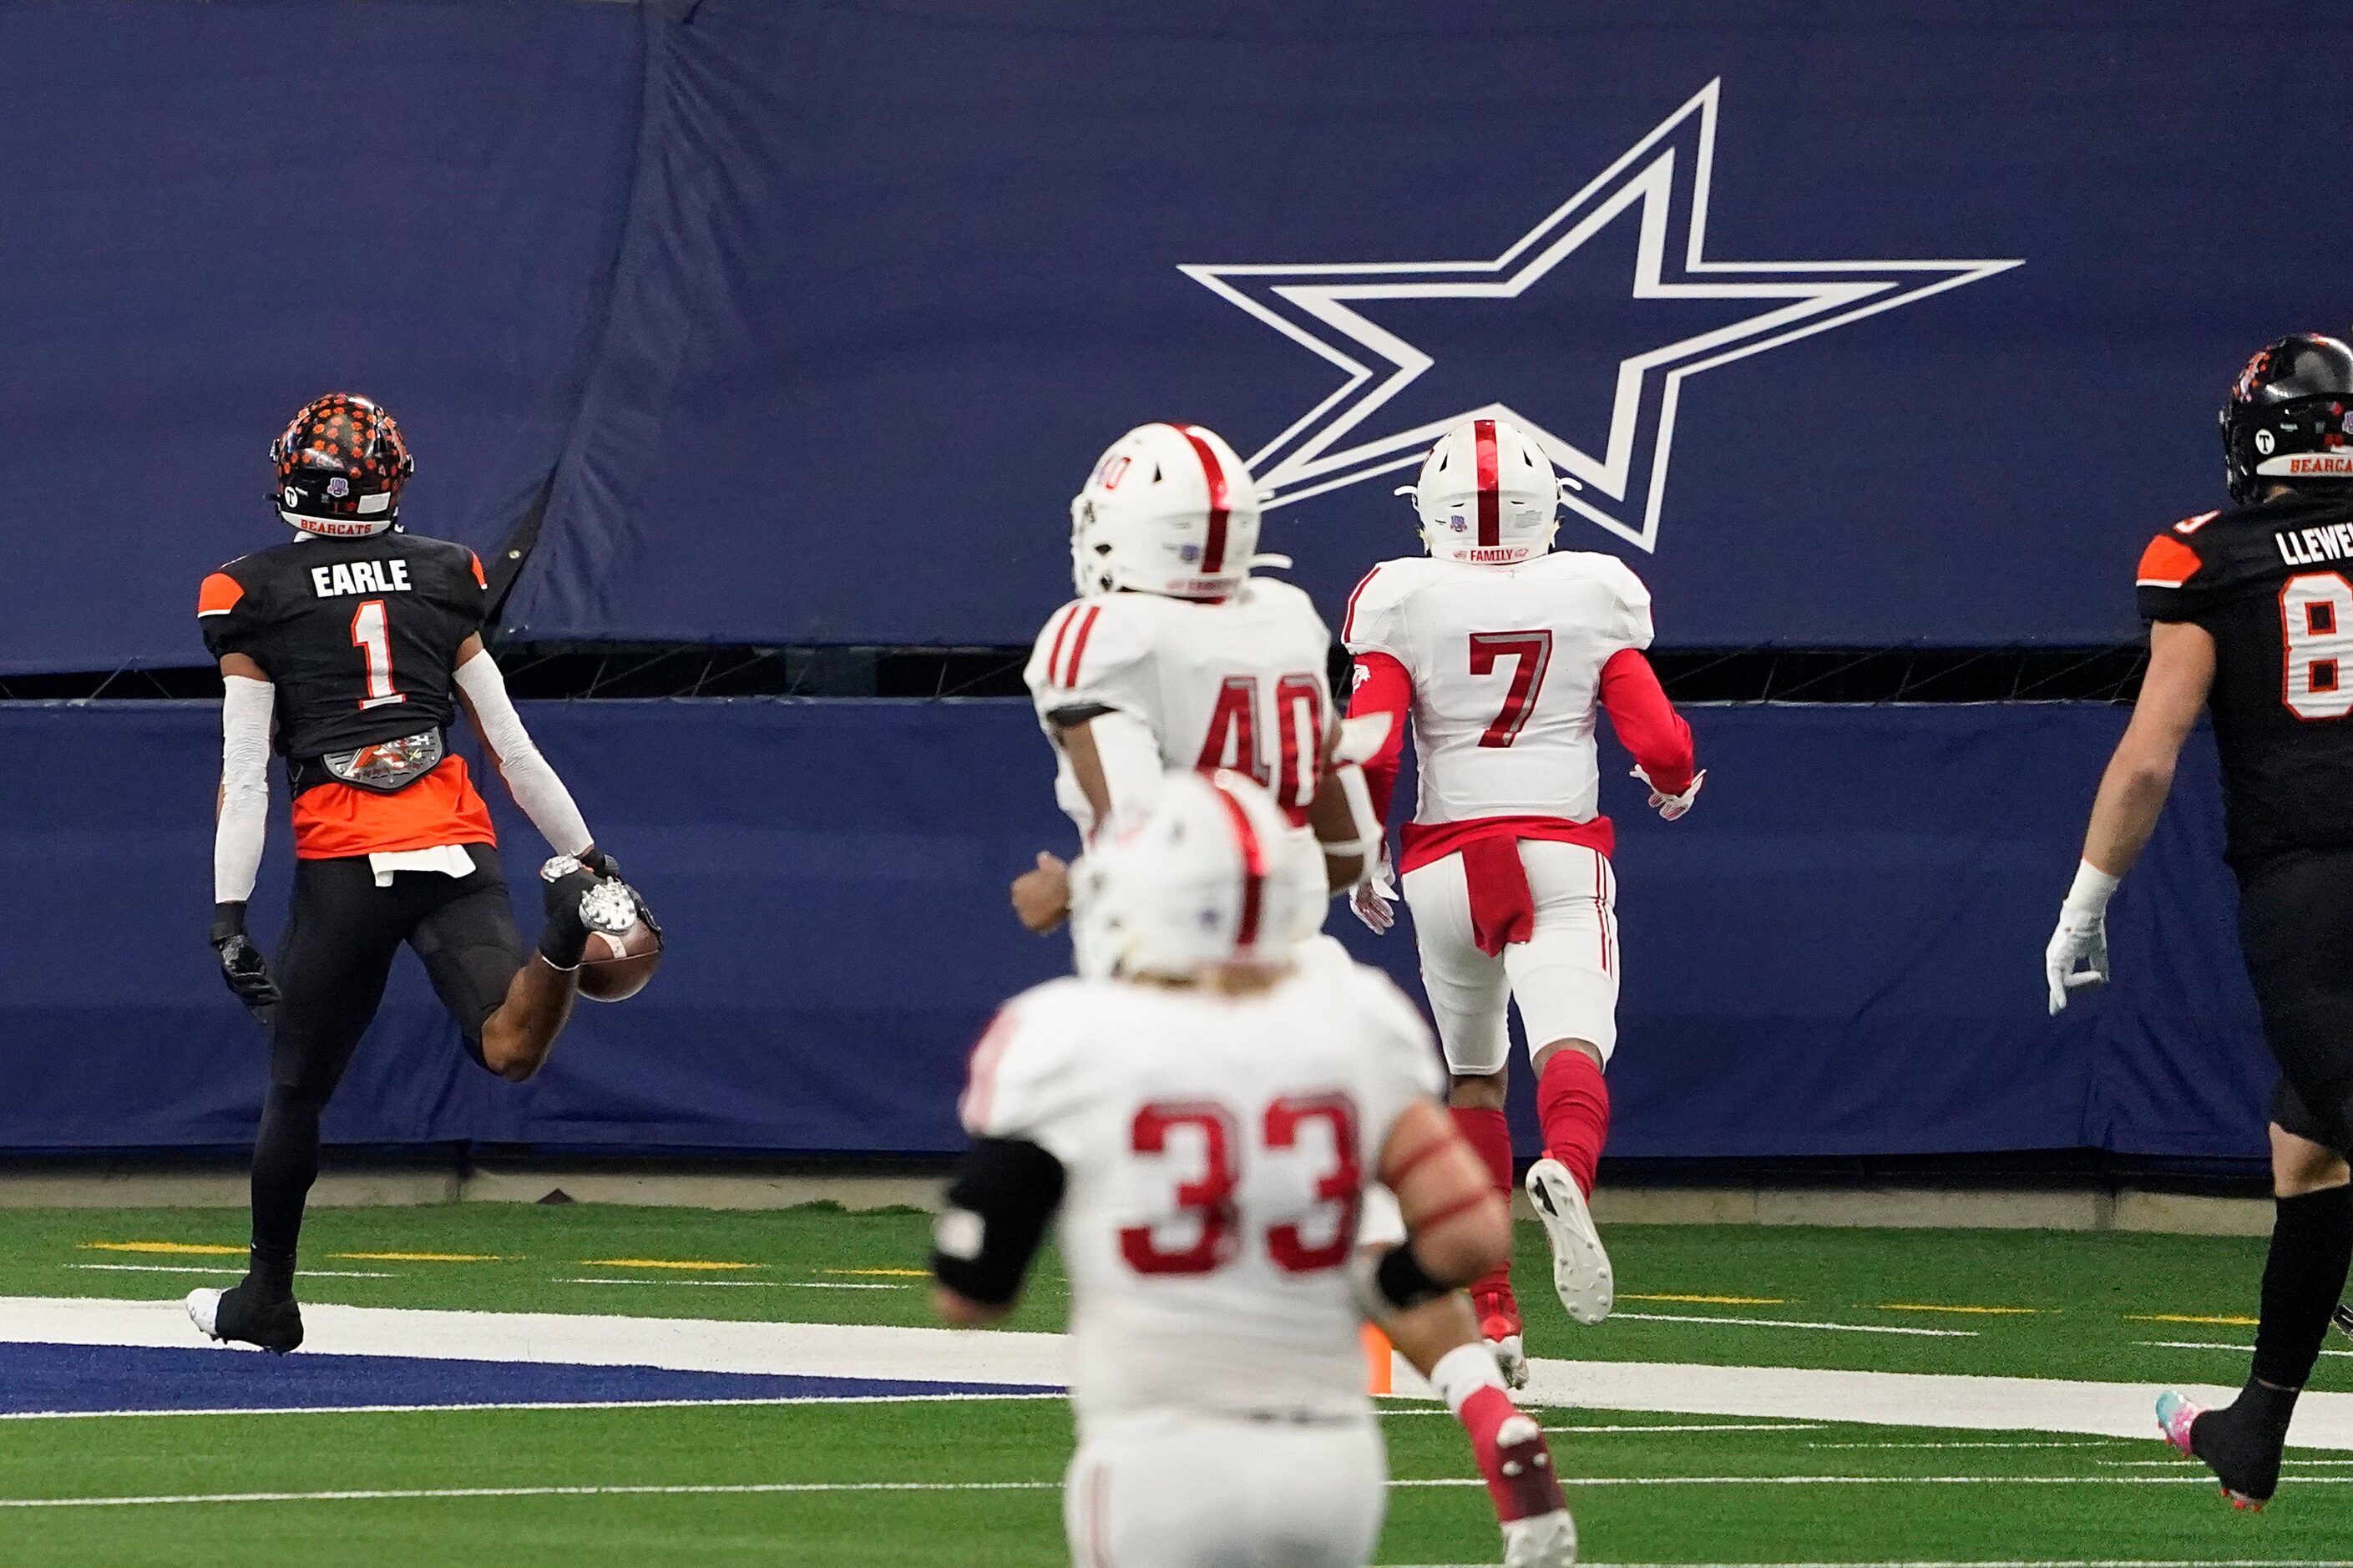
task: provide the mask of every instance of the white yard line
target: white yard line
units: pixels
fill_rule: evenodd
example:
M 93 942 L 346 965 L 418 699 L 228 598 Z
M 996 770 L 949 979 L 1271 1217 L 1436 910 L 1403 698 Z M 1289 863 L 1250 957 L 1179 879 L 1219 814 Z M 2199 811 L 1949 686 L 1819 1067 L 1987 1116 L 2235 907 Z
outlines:
M 306 1352 L 672 1368 L 983 1384 L 1066 1385 L 1066 1341 L 1057 1334 L 552 1313 L 457 1312 L 319 1305 L 305 1307 Z M 1962 1375 L 1536 1359 L 1533 1363 L 1527 1402 L 1574 1408 L 1729 1418 L 2154 1438 L 2154 1384 Z M 0 1341 L 187 1347 L 203 1343 L 178 1303 L 0 1297 Z M 2353 1450 L 2353 1394 L 2310 1393 L 2301 1399 L 2292 1440 L 2299 1448 Z M 2184 1388 L 2192 1398 L 2227 1404 L 2231 1391 Z M 1403 1368 L 1399 1391 L 1427 1394 L 1420 1380 Z
M 1904 1326 L 1855 1324 L 1760 1319 L 1743 1317 L 1644 1313 L 1618 1311 L 1611 1314 L 1611 1320 L 1732 1326 L 1804 1331 L 1849 1332 L 1914 1337 L 1979 1337 L 1979 1331 L 1930 1329 Z
M 2104 1440 L 2019 1440 L 1894 1442 L 1810 1443 L 1807 1447 L 1820 1450 L 1935 1450 L 1956 1449 L 2069 1449 L 2113 1447 L 2116 1441 L 2129 1439 L 2107 1439 Z

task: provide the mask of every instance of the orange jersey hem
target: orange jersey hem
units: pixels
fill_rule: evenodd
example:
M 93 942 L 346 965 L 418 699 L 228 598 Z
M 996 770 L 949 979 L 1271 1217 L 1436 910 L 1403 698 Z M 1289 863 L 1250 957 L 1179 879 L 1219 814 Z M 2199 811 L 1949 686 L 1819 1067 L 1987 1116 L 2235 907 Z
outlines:
M 1614 852 L 1614 825 L 1606 815 L 1584 822 L 1542 816 L 1506 816 L 1441 824 L 1406 824 L 1400 831 L 1400 874 L 1419 869 L 1475 843 L 1500 838 L 1571 843 L 1588 847 L 1609 858 Z
M 301 859 L 338 858 L 464 844 L 496 845 L 496 837 L 487 804 L 474 786 L 463 758 L 450 755 L 421 779 L 396 793 L 385 794 L 333 782 L 307 790 L 292 803 L 296 857 Z

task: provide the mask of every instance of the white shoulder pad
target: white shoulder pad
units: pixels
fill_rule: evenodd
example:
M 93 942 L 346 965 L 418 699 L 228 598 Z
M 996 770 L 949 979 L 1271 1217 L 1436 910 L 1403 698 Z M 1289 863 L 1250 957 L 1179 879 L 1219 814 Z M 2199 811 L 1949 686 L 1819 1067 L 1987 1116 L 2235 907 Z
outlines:
M 1149 697 L 1138 688 L 1135 677 L 1152 646 L 1152 634 L 1136 602 L 1142 595 L 1112 594 L 1084 597 L 1069 603 L 1050 617 L 1038 637 L 1024 675 L 1041 719 L 1060 710 L 1094 706 L 1133 712 L 1149 719 Z
M 959 1101 L 959 1120 L 970 1136 L 1024 1139 L 1051 1149 L 1059 1131 L 1083 1107 L 1089 1079 L 1090 1034 L 1084 1026 L 1086 995 L 1094 983 L 1066 977 L 1037 987 L 1009 1001 L 993 1019 L 971 1055 L 967 1084 Z
M 1413 591 L 1426 579 L 1428 562 L 1421 558 L 1402 558 L 1377 563 L 1352 591 L 1342 630 L 1343 644 L 1350 654 L 1380 651 L 1404 661 L 1410 652 L 1406 623 L 1406 602 Z
M 1605 628 L 1612 641 L 1638 649 L 1648 648 L 1653 638 L 1650 591 L 1636 573 L 1619 557 L 1604 552 L 1561 552 L 1546 559 L 1561 563 L 1561 569 L 1582 580 L 1599 584 L 1609 592 L 1614 615 L 1611 624 Z

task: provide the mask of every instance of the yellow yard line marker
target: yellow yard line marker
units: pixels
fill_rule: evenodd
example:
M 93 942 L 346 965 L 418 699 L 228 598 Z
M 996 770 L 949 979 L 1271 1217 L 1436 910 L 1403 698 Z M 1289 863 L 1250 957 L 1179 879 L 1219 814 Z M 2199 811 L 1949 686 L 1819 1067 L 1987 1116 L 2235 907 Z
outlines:
M 437 1262 L 504 1261 L 502 1255 L 484 1255 L 426 1252 L 388 1251 L 385 1252 L 355 1252 L 330 1255 L 335 1258 L 352 1260 Z
M 1920 1312 L 1979 1315 L 2040 1315 L 2047 1310 L 1999 1306 L 1943 1305 L 1910 1303 L 1882 1303 L 1875 1310 L 1886 1311 Z
M 881 1268 L 828 1268 L 818 1271 L 828 1275 L 856 1277 L 929 1278 L 928 1269 Z
M 1639 1294 L 1620 1292 L 1618 1299 L 1641 1301 L 1721 1305 L 1788 1305 L 1786 1299 L 1720 1295 L 1687 1294 Z
M 636 1258 L 580 1259 L 583 1266 L 688 1270 L 727 1270 L 752 1269 L 763 1267 L 759 1264 L 737 1261 L 697 1260 L 668 1260 Z
M 87 1242 L 76 1245 L 84 1249 L 132 1253 L 178 1255 L 234 1256 L 245 1255 L 248 1249 L 244 1246 L 165 1242 Z
M 2253 1317 L 2238 1316 L 2207 1316 L 2168 1314 L 2136 1315 L 2126 1314 L 2124 1321 L 2229 1326 L 2259 1326 L 2260 1320 Z

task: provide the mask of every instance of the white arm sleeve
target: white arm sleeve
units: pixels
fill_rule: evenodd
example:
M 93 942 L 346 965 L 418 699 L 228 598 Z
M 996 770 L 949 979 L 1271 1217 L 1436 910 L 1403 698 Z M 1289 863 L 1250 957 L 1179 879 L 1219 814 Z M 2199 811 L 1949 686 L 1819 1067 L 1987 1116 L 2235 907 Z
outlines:
M 1156 789 L 1166 776 L 1157 742 L 1148 725 L 1127 711 L 1116 710 L 1098 714 L 1087 721 L 1114 810 L 1128 806 Z
M 459 667 L 454 675 L 514 800 L 554 849 L 561 854 L 578 855 L 595 842 L 571 795 L 533 742 L 509 697 L 501 670 L 485 649 Z
M 269 799 L 268 768 L 275 690 L 273 683 L 234 675 L 224 677 L 222 777 L 214 855 L 215 902 L 245 902 L 250 900 L 264 848 Z

